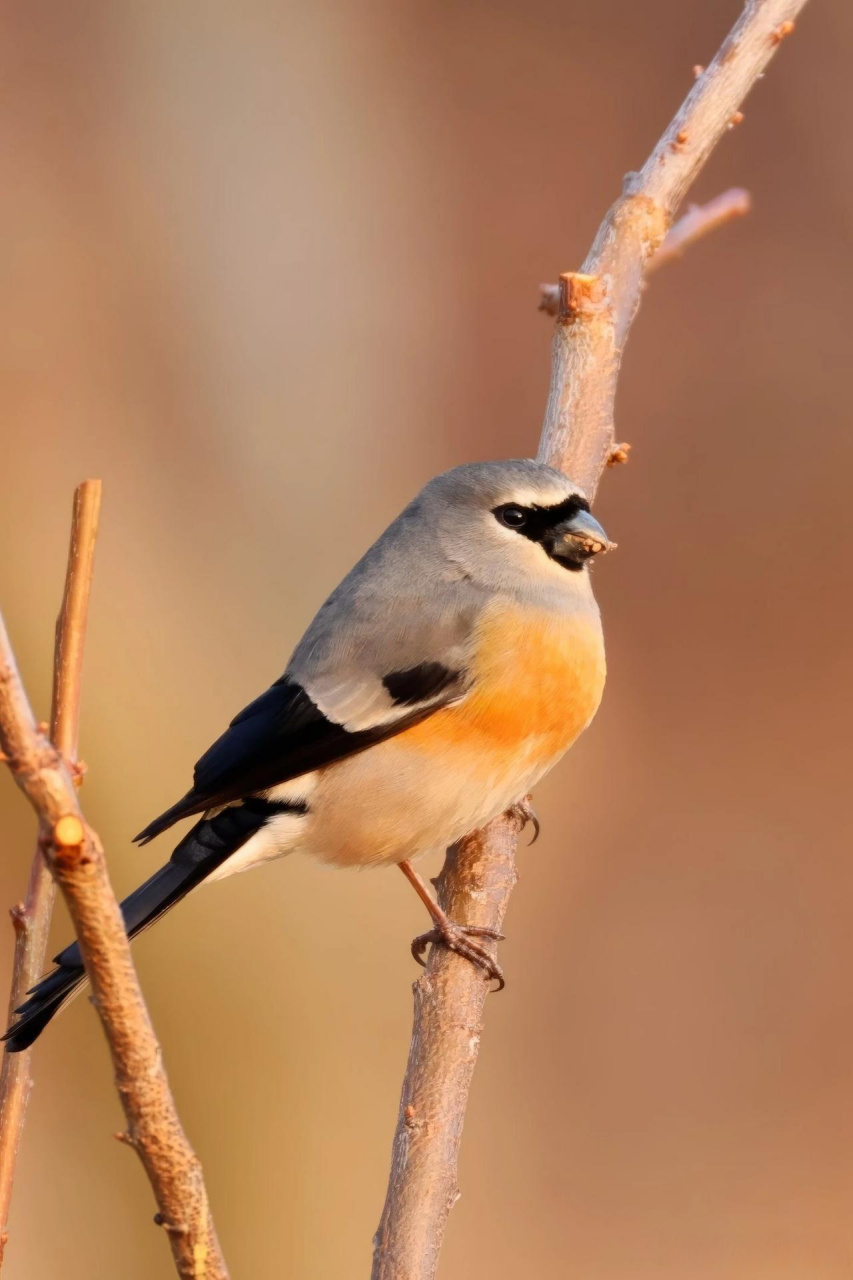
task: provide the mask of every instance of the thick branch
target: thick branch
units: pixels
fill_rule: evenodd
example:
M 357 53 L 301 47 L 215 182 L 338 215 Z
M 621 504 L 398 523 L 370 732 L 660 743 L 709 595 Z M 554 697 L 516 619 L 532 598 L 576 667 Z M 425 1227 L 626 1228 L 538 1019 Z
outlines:
M 647 262 L 661 244 L 679 204 L 783 38 L 789 34 L 805 0 L 749 0 L 742 15 L 708 69 L 704 71 L 639 174 L 628 175 L 623 195 L 606 216 L 580 272 L 561 276 L 561 304 L 554 342 L 550 390 L 538 457 L 560 469 L 593 494 L 614 445 L 613 414 L 616 385 L 624 344 L 638 305 Z M 415 986 L 414 1027 L 395 1139 L 389 1188 L 375 1246 L 372 1280 L 433 1280 L 449 1210 L 455 1198 L 457 1156 L 472 1075 L 479 1049 L 486 984 L 466 961 L 434 947 L 425 974 Z M 443 902 L 457 919 L 499 929 L 515 878 L 516 827 L 506 814 L 449 853 L 440 881 Z
M 0 618 L 0 742 L 16 781 L 30 800 L 39 818 L 41 848 L 65 899 L 75 927 L 96 1005 L 110 1048 L 118 1091 L 128 1124 L 127 1142 L 136 1148 L 152 1186 L 159 1209 L 157 1220 L 166 1228 L 179 1275 L 214 1280 L 227 1280 L 227 1273 L 214 1228 L 200 1164 L 183 1132 L 162 1062 L 162 1056 L 135 973 L 122 917 L 110 884 L 100 841 L 83 819 L 71 775 L 61 755 L 37 726 L 19 675 L 4 624 Z
M 444 948 L 433 948 L 425 975 L 414 985 L 415 1025 L 393 1147 L 389 1191 L 374 1242 L 373 1280 L 412 1280 L 435 1275 L 447 1217 L 457 1198 L 457 1158 L 468 1093 L 478 1054 L 485 1002 L 489 987 L 479 969 Z M 492 823 L 488 832 L 477 833 L 450 852 L 437 883 L 439 902 L 451 918 L 499 930 L 516 877 L 515 844 L 524 819 L 508 813 Z
M 76 762 L 82 665 L 101 496 L 101 482 L 87 479 L 75 491 L 66 579 L 61 609 L 57 620 L 50 738 L 68 763 L 75 766 Z M 55 890 L 53 880 L 37 845 L 34 854 L 25 901 L 11 910 L 15 934 L 15 948 L 8 1020 L 43 971 Z M 7 1225 L 18 1151 L 32 1081 L 30 1051 L 4 1055 L 0 1072 L 0 1268 L 7 1240 Z

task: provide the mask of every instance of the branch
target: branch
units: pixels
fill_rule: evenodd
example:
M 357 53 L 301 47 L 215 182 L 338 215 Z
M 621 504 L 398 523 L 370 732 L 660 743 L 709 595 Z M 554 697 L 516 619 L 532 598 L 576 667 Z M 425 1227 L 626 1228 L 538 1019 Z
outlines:
M 16 782 L 31 802 L 39 818 L 39 845 L 72 916 L 96 1006 L 109 1044 L 117 1087 L 129 1129 L 123 1138 L 138 1151 L 160 1208 L 155 1220 L 166 1228 L 179 1276 L 209 1280 L 227 1280 L 227 1272 L 215 1232 L 200 1164 L 183 1132 L 163 1065 L 162 1056 L 135 973 L 121 914 L 109 881 L 103 851 L 96 834 L 85 823 L 67 764 L 55 746 L 39 730 L 23 687 L 6 630 L 0 617 L 0 742 Z M 73 670 L 78 662 L 83 633 L 78 632 L 58 657 L 58 672 Z M 75 714 L 72 701 L 63 732 L 71 734 L 70 722 Z
M 80 695 L 83 656 L 101 496 L 100 480 L 87 480 L 75 491 L 70 543 L 64 593 L 56 628 L 51 738 L 56 747 L 73 769 L 76 764 Z M 8 1025 L 15 1010 L 42 973 L 55 893 L 54 883 L 37 844 L 33 859 L 25 901 L 11 909 L 15 943 Z M 0 1268 L 8 1236 L 7 1225 L 19 1145 L 32 1081 L 30 1051 L 3 1055 L 0 1071 Z
M 688 210 L 670 229 L 658 250 L 647 264 L 646 273 L 651 273 L 681 257 L 686 249 L 700 239 L 734 219 L 745 216 L 751 209 L 751 198 L 749 192 L 741 188 L 731 188 L 703 205 L 691 205 Z
M 552 354 L 551 383 L 538 456 L 569 474 L 593 496 L 614 442 L 613 421 L 616 383 L 625 341 L 639 303 L 646 264 L 663 240 L 676 209 L 783 40 L 806 0 L 751 0 L 708 68 L 702 74 L 639 173 L 627 175 L 623 194 L 608 213 L 582 266 L 580 279 L 592 282 L 580 294 L 576 308 L 569 303 L 558 317 Z
M 649 260 L 646 267 L 646 275 L 682 256 L 685 250 L 698 240 L 736 218 L 744 216 L 751 210 L 751 198 L 749 192 L 741 188 L 730 188 L 703 205 L 693 205 L 670 229 L 656 253 Z M 540 288 L 539 309 L 556 318 L 560 311 L 561 284 L 542 284 Z
M 478 968 L 442 947 L 433 947 L 425 974 L 414 985 L 415 1022 L 393 1147 L 390 1180 L 383 1215 L 374 1240 L 373 1280 L 417 1280 L 435 1275 L 447 1218 L 459 1194 L 456 1183 L 458 1150 L 472 1076 L 477 1060 L 485 1003 L 490 985 Z M 437 884 L 439 902 L 451 918 L 499 930 L 516 880 L 515 846 L 526 819 L 507 813 L 451 850 Z
M 592 496 L 614 447 L 613 415 L 616 385 L 625 340 L 638 306 L 647 263 L 663 241 L 679 204 L 803 7 L 806 0 L 750 0 L 708 70 L 701 72 L 692 90 L 639 173 L 628 175 L 622 196 L 608 212 L 580 272 L 562 275 L 560 305 L 553 347 L 551 381 L 538 458 L 566 472 Z M 487 982 L 467 961 L 434 946 L 425 973 L 416 984 L 413 1034 L 394 1143 L 390 1182 L 375 1245 L 372 1280 L 433 1280 L 449 1211 L 456 1198 L 457 1160 L 470 1083 L 478 1055 Z M 505 814 L 449 852 L 439 883 L 442 905 L 458 919 L 499 930 L 515 879 L 515 851 L 518 824 Z

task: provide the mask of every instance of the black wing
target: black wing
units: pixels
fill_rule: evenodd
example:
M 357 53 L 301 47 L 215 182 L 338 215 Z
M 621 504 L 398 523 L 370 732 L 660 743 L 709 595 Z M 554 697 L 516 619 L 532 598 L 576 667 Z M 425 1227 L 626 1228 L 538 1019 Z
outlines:
M 447 671 L 443 682 L 437 680 L 434 664 L 425 664 L 424 690 L 419 697 L 434 699 L 425 706 L 412 705 L 416 700 L 415 681 L 416 669 L 386 676 L 386 686 L 407 708 L 398 718 L 353 732 L 325 717 L 298 682 L 285 675 L 236 716 L 229 727 L 195 765 L 193 788 L 188 793 L 135 837 L 136 842 L 146 843 L 181 819 L 285 782 L 353 754 L 393 736 L 420 721 L 463 692 L 463 673 Z M 406 677 L 403 699 L 393 683 L 396 675 Z M 439 702 L 434 700 L 438 691 L 444 695 Z

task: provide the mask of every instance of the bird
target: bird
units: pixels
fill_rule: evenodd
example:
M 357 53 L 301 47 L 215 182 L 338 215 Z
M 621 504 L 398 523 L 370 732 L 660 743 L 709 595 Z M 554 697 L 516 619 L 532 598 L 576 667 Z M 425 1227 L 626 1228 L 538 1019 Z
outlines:
M 504 974 L 483 942 L 500 934 L 451 920 L 434 900 L 412 860 L 446 848 L 524 799 L 592 721 L 601 700 L 605 679 L 604 637 L 589 570 L 595 556 L 612 548 L 582 489 L 558 470 L 536 460 L 516 459 L 458 465 L 427 482 L 323 603 L 278 679 L 237 715 L 195 765 L 192 788 L 134 838 L 143 846 L 184 818 L 196 818 L 165 864 L 120 904 L 129 937 L 140 934 L 203 882 L 213 882 L 296 851 L 342 867 L 399 865 L 429 910 L 434 927 L 411 944 L 419 961 L 429 941 L 446 946 L 474 963 L 501 986 Z M 9 1052 L 25 1050 L 86 980 L 77 942 L 55 956 L 55 968 L 29 992 L 4 1038 Z

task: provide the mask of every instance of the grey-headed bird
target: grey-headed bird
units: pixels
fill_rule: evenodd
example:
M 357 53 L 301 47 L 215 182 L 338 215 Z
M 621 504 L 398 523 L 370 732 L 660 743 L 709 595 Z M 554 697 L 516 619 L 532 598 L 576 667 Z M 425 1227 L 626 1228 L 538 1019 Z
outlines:
M 130 938 L 144 930 L 196 887 L 298 850 L 339 866 L 399 865 L 429 908 L 436 928 L 413 944 L 418 955 L 427 940 L 445 943 L 503 983 L 500 968 L 477 939 L 497 935 L 447 919 L 410 863 L 413 858 L 447 847 L 520 801 L 575 741 L 597 711 L 606 676 L 600 619 L 589 576 L 590 559 L 611 545 L 581 490 L 557 470 L 527 459 L 459 466 L 431 480 L 372 546 L 320 608 L 279 680 L 241 712 L 196 765 L 192 789 L 135 837 L 143 845 L 183 818 L 200 815 L 166 864 L 121 904 Z M 33 989 L 5 1038 L 10 1052 L 27 1048 L 86 978 L 76 942 L 56 956 L 56 968 Z

